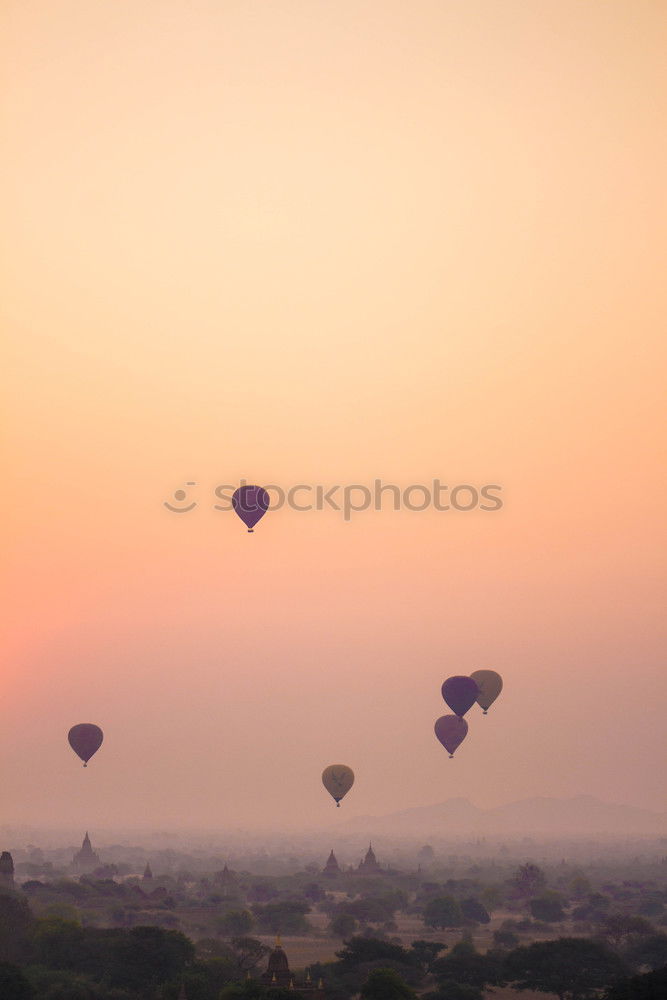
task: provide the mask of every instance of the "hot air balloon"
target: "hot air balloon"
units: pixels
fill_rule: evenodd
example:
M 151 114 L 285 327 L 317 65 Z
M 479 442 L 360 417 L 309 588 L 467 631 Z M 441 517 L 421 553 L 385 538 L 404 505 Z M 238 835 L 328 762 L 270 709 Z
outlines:
M 435 735 L 448 752 L 451 759 L 455 751 L 465 737 L 468 731 L 468 726 L 466 721 L 461 717 L 457 715 L 447 715 L 439 718 L 436 722 L 434 727 Z
M 231 498 L 234 510 L 246 526 L 249 533 L 253 532 L 255 524 L 263 517 L 270 505 L 270 498 L 268 492 L 260 486 L 252 485 L 243 485 L 236 490 Z
M 88 723 L 73 725 L 68 734 L 68 740 L 72 748 L 75 752 L 84 762 L 86 768 L 88 760 L 97 752 L 103 741 L 103 731 L 96 725 Z
M 354 774 L 351 768 L 345 765 L 337 764 L 326 767 L 322 774 L 322 781 L 325 788 L 335 800 L 337 807 L 340 807 L 340 801 L 350 789 L 354 782 Z
M 484 669 L 475 671 L 471 674 L 471 678 L 477 683 L 479 689 L 479 693 L 476 699 L 477 702 L 483 710 L 483 714 L 486 715 L 488 709 L 497 698 L 501 691 L 503 686 L 503 682 L 501 677 L 496 671 Z
M 447 679 L 442 686 L 442 697 L 455 714 L 462 717 L 470 709 L 477 699 L 479 692 L 478 684 L 470 677 L 466 676 L 454 676 Z

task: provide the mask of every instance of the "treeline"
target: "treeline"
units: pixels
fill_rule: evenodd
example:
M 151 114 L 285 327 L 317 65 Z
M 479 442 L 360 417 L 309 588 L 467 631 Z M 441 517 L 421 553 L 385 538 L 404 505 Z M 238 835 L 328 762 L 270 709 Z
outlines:
M 486 989 L 504 985 L 556 994 L 563 1000 L 584 1000 L 605 995 L 610 1000 L 663 1000 L 667 996 L 666 935 L 646 934 L 646 927 L 635 922 L 640 918 L 619 916 L 607 940 L 568 937 L 516 946 L 496 939 L 495 946 L 484 954 L 476 950 L 471 938 L 465 936 L 449 950 L 444 943 L 417 939 L 408 947 L 386 939 L 357 935 L 345 941 L 334 962 L 310 966 L 312 981 L 324 980 L 327 1000 L 416 1000 L 482 1000 Z M 122 928 L 94 928 L 58 916 L 34 917 L 25 898 L 15 892 L 0 894 L 0 997 L 4 1000 L 176 1000 L 184 987 L 189 1000 L 299 1000 L 299 990 L 265 989 L 259 980 L 269 949 L 253 937 L 241 936 L 225 941 L 211 937 L 195 944 L 179 931 L 153 926 Z M 643 941 L 644 948 L 638 970 L 638 945 Z
M 186 981 L 191 1000 L 217 1000 L 226 985 L 239 981 L 265 957 L 268 949 L 255 939 L 239 939 L 223 947 L 213 940 L 207 951 L 205 941 L 200 954 L 191 940 L 179 931 L 153 926 L 140 926 L 129 928 L 106 928 L 84 927 L 75 921 L 56 916 L 34 919 L 26 899 L 16 894 L 0 894 L 0 999 L 9 1000 L 175 1000 Z
M 322 976 L 327 985 L 327 1000 L 346 1000 L 358 994 L 365 1000 L 440 1000 L 483 1000 L 485 990 L 500 986 L 511 986 L 519 990 L 529 989 L 558 995 L 562 1000 L 587 1000 L 605 995 L 611 1000 L 663 1000 L 667 994 L 667 966 L 655 972 L 633 977 L 631 969 L 620 954 L 605 943 L 584 938 L 562 938 L 509 949 L 498 948 L 482 953 L 476 950 L 471 939 L 465 937 L 450 949 L 438 942 L 416 941 L 408 948 L 383 940 L 355 937 L 346 942 L 335 963 L 316 965 L 312 970 L 313 976 Z
M 151 924 L 168 929 L 182 929 L 192 937 L 221 935 L 226 937 L 268 933 L 305 934 L 316 932 L 322 921 L 309 915 L 318 910 L 328 916 L 330 934 L 342 940 L 358 933 L 395 934 L 399 913 L 420 917 L 428 930 L 483 927 L 501 910 L 509 921 L 503 930 L 520 938 L 569 933 L 595 937 L 606 932 L 610 919 L 618 915 L 638 917 L 661 929 L 667 926 L 667 892 L 664 875 L 658 880 L 595 880 L 568 866 L 554 867 L 547 873 L 530 861 L 508 872 L 471 870 L 460 877 L 436 878 L 436 872 L 404 874 L 385 871 L 381 876 L 361 878 L 354 873 L 340 873 L 335 879 L 306 871 L 279 877 L 228 874 L 227 883 L 221 884 L 220 873 L 196 880 L 185 871 L 177 878 L 163 875 L 149 880 L 86 876 L 80 879 L 28 880 L 22 887 L 36 915 L 51 914 L 56 906 L 60 915 L 83 923 L 127 927 Z

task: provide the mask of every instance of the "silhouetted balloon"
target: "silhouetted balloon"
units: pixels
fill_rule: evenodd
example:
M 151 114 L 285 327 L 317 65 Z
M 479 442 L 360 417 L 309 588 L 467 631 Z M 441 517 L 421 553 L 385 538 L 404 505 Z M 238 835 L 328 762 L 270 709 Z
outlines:
M 473 706 L 479 694 L 478 684 L 469 676 L 454 676 L 447 679 L 442 686 L 442 695 L 446 703 L 455 714 L 462 717 Z
M 503 687 L 503 682 L 501 677 L 497 672 L 492 670 L 483 669 L 475 671 L 471 674 L 471 678 L 477 683 L 479 689 L 479 693 L 476 699 L 477 702 L 483 710 L 483 714 L 487 715 L 487 710 L 493 703 L 501 692 Z
M 325 788 L 335 800 L 337 807 L 340 805 L 340 801 L 350 789 L 354 782 L 354 774 L 351 768 L 345 765 L 338 764 L 326 767 L 322 774 L 322 781 Z
M 75 752 L 84 762 L 84 767 L 87 766 L 87 762 L 97 751 L 101 745 L 103 740 L 103 731 L 96 725 L 87 723 L 85 724 L 78 724 L 71 728 L 68 734 L 68 740 L 72 748 Z
M 457 715 L 448 715 L 439 718 L 436 722 L 434 727 L 435 735 L 448 752 L 451 758 L 457 748 L 461 743 L 465 737 L 468 731 L 468 726 L 464 718 Z
M 246 526 L 249 532 L 253 531 L 255 525 L 264 515 L 270 506 L 270 498 L 266 490 L 259 486 L 253 485 L 243 485 L 236 490 L 231 498 L 234 510 Z

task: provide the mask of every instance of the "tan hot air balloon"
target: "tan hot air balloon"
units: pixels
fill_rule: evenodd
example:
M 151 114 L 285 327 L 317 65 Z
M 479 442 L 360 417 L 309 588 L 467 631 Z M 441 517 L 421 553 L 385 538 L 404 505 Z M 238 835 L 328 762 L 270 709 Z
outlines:
M 497 698 L 501 692 L 503 687 L 503 682 L 501 677 L 496 671 L 485 669 L 473 672 L 470 676 L 478 685 L 480 692 L 476 699 L 477 703 L 482 707 L 484 715 Z
M 335 764 L 326 767 L 322 774 L 322 781 L 325 788 L 334 799 L 338 808 L 341 800 L 351 788 L 354 782 L 354 774 L 351 768 L 345 765 L 339 764 Z

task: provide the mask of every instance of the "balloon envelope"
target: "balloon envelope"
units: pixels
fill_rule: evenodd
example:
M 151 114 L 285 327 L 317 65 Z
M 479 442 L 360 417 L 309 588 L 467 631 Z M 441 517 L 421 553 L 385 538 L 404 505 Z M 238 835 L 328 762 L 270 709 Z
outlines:
M 91 724 L 78 724 L 71 728 L 68 734 L 68 740 L 72 748 L 75 752 L 84 762 L 85 767 L 89 759 L 94 755 L 101 745 L 103 740 L 103 732 L 97 725 Z
M 232 497 L 232 504 L 235 511 L 246 526 L 249 532 L 253 531 L 255 525 L 264 515 L 269 508 L 270 498 L 266 490 L 259 486 L 253 485 L 243 485 L 236 490 Z
M 474 705 L 479 693 L 479 689 L 475 680 L 467 676 L 454 676 L 447 679 L 442 686 L 442 696 L 446 703 L 457 716 L 463 716 Z
M 482 669 L 472 673 L 471 677 L 477 684 L 479 689 L 479 693 L 476 700 L 486 715 L 488 709 L 498 697 L 502 690 L 503 684 L 502 678 L 497 672 L 492 670 Z
M 351 768 L 345 765 L 338 764 L 326 767 L 322 774 L 322 781 L 325 788 L 335 800 L 338 807 L 341 800 L 350 789 L 354 782 L 354 774 Z
M 452 757 L 455 751 L 465 737 L 468 731 L 468 726 L 466 721 L 458 715 L 448 715 L 439 718 L 436 722 L 434 727 L 435 735 Z

